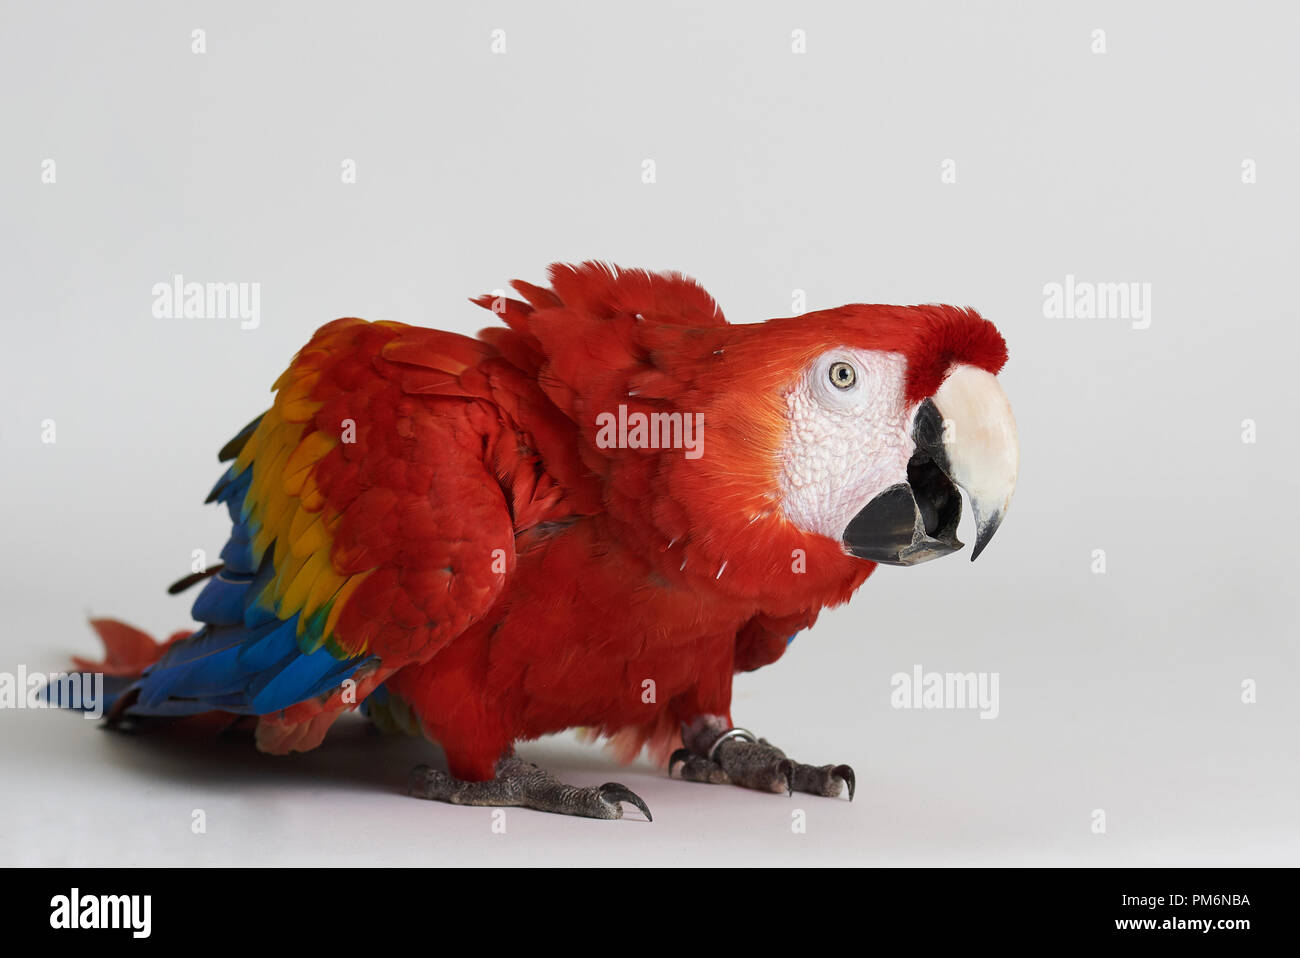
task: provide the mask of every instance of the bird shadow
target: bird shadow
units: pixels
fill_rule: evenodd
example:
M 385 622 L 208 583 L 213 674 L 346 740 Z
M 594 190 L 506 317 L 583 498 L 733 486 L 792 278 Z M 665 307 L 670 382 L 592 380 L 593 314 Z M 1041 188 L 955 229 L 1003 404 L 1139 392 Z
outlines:
M 297 786 L 329 786 L 367 792 L 405 792 L 411 768 L 422 764 L 447 770 L 443 749 L 424 739 L 382 733 L 360 716 L 344 715 L 335 723 L 322 745 L 308 752 L 274 756 L 257 751 L 251 730 L 233 730 L 215 735 L 163 726 L 126 731 L 102 727 L 106 750 L 114 766 L 145 779 L 172 778 L 223 791 L 261 790 Z M 563 779 L 571 773 L 611 780 L 626 772 L 654 773 L 648 763 L 639 762 L 630 767 L 620 766 L 598 746 L 583 747 L 561 738 L 552 737 L 520 745 L 518 754 Z

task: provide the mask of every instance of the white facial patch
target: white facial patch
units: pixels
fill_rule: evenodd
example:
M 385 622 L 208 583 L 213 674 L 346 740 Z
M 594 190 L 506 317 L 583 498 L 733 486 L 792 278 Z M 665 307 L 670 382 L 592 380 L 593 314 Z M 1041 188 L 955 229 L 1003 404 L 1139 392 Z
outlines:
M 904 405 L 906 362 L 901 354 L 845 348 L 831 350 L 817 358 L 785 395 L 789 432 L 781 453 L 780 482 L 783 515 L 806 532 L 818 533 L 839 541 L 850 520 L 881 491 L 907 480 L 906 468 L 916 447 L 910 435 L 913 410 Z

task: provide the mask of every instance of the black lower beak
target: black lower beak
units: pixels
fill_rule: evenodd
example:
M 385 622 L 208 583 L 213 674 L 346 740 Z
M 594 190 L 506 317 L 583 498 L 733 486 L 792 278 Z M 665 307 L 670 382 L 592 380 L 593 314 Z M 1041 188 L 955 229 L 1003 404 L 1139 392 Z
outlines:
M 908 481 L 891 486 L 876 496 L 850 521 L 843 534 L 843 541 L 851 555 L 879 563 L 898 565 L 913 565 L 957 551 L 964 545 L 955 537 L 962 510 L 960 493 L 929 454 L 919 449 L 909 462 L 907 471 Z

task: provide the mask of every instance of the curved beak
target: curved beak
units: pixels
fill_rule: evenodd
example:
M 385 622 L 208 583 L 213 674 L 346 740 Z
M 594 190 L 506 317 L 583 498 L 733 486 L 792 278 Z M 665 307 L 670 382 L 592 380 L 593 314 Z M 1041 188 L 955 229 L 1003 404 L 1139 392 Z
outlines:
M 972 561 L 985 549 L 1005 517 L 1017 481 L 1019 459 L 1017 430 L 1009 404 L 995 376 L 971 365 L 956 366 L 933 397 L 921 403 L 913 420 L 912 436 L 916 449 L 907 468 L 907 480 L 880 493 L 855 516 L 843 533 L 843 541 L 852 555 L 887 564 L 912 565 L 956 551 L 963 546 L 955 534 L 961 515 L 961 499 L 953 484 L 967 493 L 977 526 Z
M 951 481 L 967 493 L 976 524 L 976 539 L 972 554 L 972 562 L 980 555 L 998 529 L 1009 507 L 1018 477 L 1019 456 L 1017 427 L 1008 401 L 995 375 L 975 367 L 963 365 L 953 370 L 932 399 L 943 429 L 937 451 L 933 446 L 927 450 Z

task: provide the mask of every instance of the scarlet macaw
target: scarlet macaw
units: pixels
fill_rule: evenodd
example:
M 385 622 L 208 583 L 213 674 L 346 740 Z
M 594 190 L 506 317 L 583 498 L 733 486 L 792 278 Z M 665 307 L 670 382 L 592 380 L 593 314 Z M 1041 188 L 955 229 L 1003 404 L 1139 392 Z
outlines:
M 848 765 L 805 766 L 732 724 L 732 675 L 773 663 L 825 607 L 844 603 L 880 563 L 910 565 L 958 550 L 959 486 L 968 493 L 977 526 L 973 559 L 989 542 L 1007 510 L 1019 468 L 1015 423 L 996 376 L 1008 357 L 999 331 L 971 309 L 852 305 L 749 325 L 729 325 L 711 296 L 689 278 L 586 263 L 551 267 L 549 289 L 516 281 L 521 300 L 487 296 L 473 300 L 505 321 L 476 338 L 397 323 L 339 319 L 320 328 L 274 385 L 273 406 L 227 443 L 219 458 L 232 462 L 208 498 L 228 506 L 233 526 L 220 566 L 177 585 L 208 578 L 192 610 L 201 628 L 159 644 L 122 623 L 99 620 L 114 680 L 109 721 L 147 721 L 216 712 L 255 718 L 257 747 L 272 754 L 315 748 L 339 714 L 360 706 L 382 727 L 414 729 L 443 746 L 449 770 L 416 768 L 410 790 L 421 797 L 471 805 L 513 805 L 598 818 L 620 818 L 624 801 L 649 812 L 641 798 L 617 783 L 575 789 L 514 756 L 514 743 L 577 726 L 611 738 L 626 759 L 646 746 L 686 780 L 853 797 L 854 775 Z

